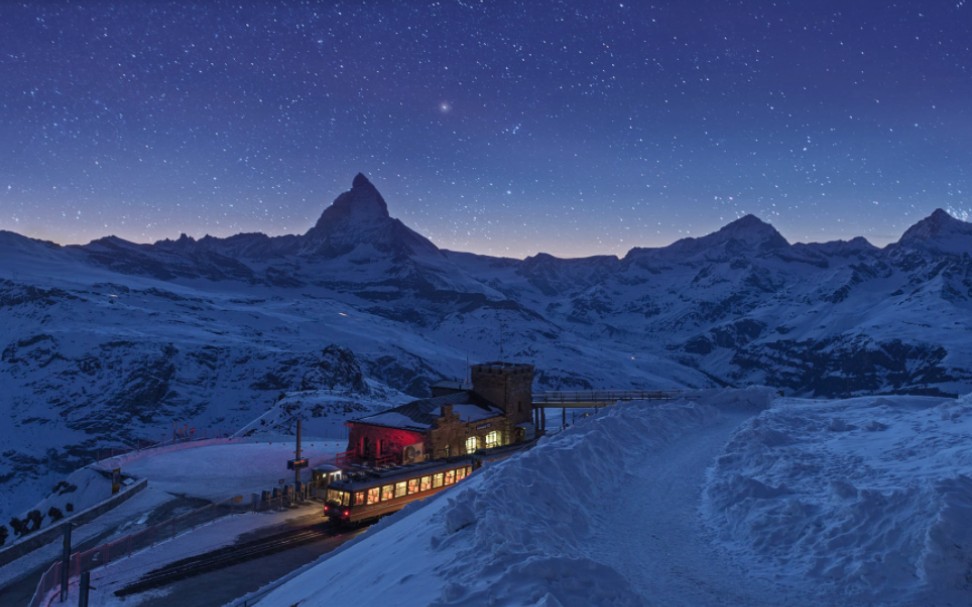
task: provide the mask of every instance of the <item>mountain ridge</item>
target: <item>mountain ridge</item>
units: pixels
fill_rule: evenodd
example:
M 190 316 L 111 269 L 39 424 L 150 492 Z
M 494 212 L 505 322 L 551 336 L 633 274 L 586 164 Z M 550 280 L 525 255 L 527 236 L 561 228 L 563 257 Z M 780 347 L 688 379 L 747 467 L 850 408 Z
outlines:
M 972 259 L 960 249 L 942 251 L 927 245 L 963 243 L 968 224 L 936 217 L 896 245 L 878 249 L 862 238 L 832 243 L 790 244 L 770 225 L 750 215 L 708 235 L 656 249 L 634 249 L 627 255 L 561 259 L 544 253 L 521 260 L 442 250 L 389 215 L 381 194 L 363 176 L 303 235 L 269 236 L 257 233 L 136 244 L 113 237 L 65 247 L 8 232 L 0 234 L 0 372 L 0 438 L 11 454 L 0 462 L 0 486 L 38 489 L 64 468 L 89 460 L 100 447 L 157 439 L 176 424 L 235 430 L 266 412 L 283 395 L 299 396 L 322 383 L 322 352 L 333 346 L 350 352 L 367 380 L 420 398 L 434 381 L 465 376 L 466 363 L 503 358 L 536 364 L 536 389 L 658 389 L 764 384 L 795 396 L 852 396 L 871 393 L 956 394 L 972 391 Z

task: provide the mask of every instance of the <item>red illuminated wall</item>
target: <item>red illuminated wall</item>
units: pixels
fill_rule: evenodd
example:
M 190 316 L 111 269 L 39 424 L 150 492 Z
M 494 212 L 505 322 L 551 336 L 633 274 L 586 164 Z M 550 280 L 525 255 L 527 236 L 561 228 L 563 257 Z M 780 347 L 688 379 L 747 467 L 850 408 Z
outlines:
M 347 450 L 354 453 L 356 458 L 372 461 L 379 459 L 383 460 L 389 456 L 393 456 L 396 463 L 402 463 L 402 452 L 405 446 L 424 442 L 425 435 L 418 432 L 400 429 L 349 422 L 349 441 Z

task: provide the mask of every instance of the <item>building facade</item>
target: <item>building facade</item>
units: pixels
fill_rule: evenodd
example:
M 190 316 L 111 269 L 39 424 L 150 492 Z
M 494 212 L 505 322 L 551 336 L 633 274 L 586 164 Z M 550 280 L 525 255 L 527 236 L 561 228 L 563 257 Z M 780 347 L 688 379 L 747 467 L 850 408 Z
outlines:
M 345 460 L 373 464 L 406 464 L 455 456 L 517 443 L 533 436 L 532 384 L 534 369 L 533 365 L 502 362 L 492 362 L 472 366 L 470 386 L 453 383 L 436 384 L 431 398 L 418 400 L 369 416 L 348 422 L 349 438 Z

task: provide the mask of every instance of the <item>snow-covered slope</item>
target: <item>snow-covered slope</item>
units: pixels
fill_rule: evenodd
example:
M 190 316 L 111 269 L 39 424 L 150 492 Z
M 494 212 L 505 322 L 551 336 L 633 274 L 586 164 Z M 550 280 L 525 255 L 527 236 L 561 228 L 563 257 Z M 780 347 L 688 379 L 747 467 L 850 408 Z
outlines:
M 821 593 L 832 594 L 845 604 L 916 605 L 961 605 L 972 601 L 972 478 L 968 477 L 972 459 L 972 395 L 956 400 L 910 397 L 864 398 L 832 402 L 783 400 L 741 428 L 711 471 L 702 510 L 709 526 L 736 560 L 755 575 L 813 580 Z
M 634 402 L 610 408 L 517 457 L 483 469 L 453 489 L 381 523 L 354 544 L 268 593 L 259 605 L 387 604 L 408 606 L 499 605 L 578 606 L 598 605 L 769 606 L 928 606 L 965 605 L 972 599 L 972 585 L 968 578 L 972 540 L 967 522 L 972 501 L 967 473 L 972 451 L 972 400 L 892 396 L 844 401 L 776 401 L 767 389 L 694 393 L 683 401 L 662 406 Z
M 793 395 L 850 395 L 871 392 L 962 393 L 972 389 L 969 312 L 972 284 L 967 246 L 971 226 L 938 213 L 911 229 L 899 243 L 880 251 L 859 238 L 846 243 L 790 245 L 770 226 L 749 215 L 715 233 L 657 249 L 633 249 L 627 256 L 564 260 L 542 254 L 522 261 L 443 251 L 389 215 L 387 202 L 361 174 L 305 234 L 273 237 L 260 234 L 168 240 L 145 246 L 107 237 L 83 246 L 63 247 L 0 231 L 0 443 L 0 515 L 8 517 L 35 503 L 60 477 L 95 458 L 100 449 L 171 438 L 175 429 L 193 429 L 196 435 L 234 432 L 283 402 L 312 402 L 322 390 L 341 391 L 349 405 L 318 407 L 332 415 L 356 415 L 355 399 L 398 404 L 405 393 L 423 397 L 434 380 L 464 377 L 467 363 L 503 357 L 537 365 L 536 389 L 665 388 L 764 383 Z

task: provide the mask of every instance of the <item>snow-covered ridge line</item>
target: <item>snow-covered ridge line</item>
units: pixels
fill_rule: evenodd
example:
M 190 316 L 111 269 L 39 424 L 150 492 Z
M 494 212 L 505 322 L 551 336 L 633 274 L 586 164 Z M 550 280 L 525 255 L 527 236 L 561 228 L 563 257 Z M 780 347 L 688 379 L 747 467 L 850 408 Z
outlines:
M 636 249 L 623 258 L 563 260 L 541 255 L 523 261 L 444 252 L 393 218 L 377 189 L 362 177 L 337 199 L 305 235 L 274 238 L 253 234 L 223 239 L 182 239 L 143 246 L 107 238 L 85 247 L 59 247 L 4 233 L 0 242 L 0 382 L 4 387 L 0 440 L 10 453 L 0 461 L 0 514 L 17 515 L 34 504 L 65 474 L 92 461 L 99 448 L 157 440 L 184 423 L 212 435 L 233 434 L 283 398 L 333 389 L 350 391 L 344 403 L 315 397 L 311 413 L 333 437 L 343 436 L 343 419 L 404 400 L 427 396 L 432 382 L 465 377 L 467 364 L 504 357 L 537 366 L 536 390 L 669 389 L 769 384 L 791 396 L 847 396 L 874 393 L 958 394 L 972 391 L 972 260 L 953 245 L 969 242 L 968 225 L 937 212 L 919 224 L 899 246 L 877 249 L 860 240 L 819 245 L 790 245 L 769 225 L 753 217 L 741 219 L 712 234 L 659 249 Z M 270 414 L 261 422 L 286 424 L 285 417 Z

